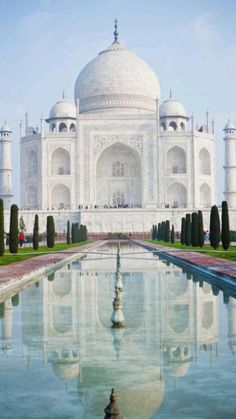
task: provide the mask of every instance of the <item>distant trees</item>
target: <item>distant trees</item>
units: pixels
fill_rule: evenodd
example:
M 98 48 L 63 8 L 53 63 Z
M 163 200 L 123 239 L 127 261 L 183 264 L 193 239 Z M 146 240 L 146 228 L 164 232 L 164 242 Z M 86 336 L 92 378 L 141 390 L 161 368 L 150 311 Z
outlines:
M 39 223 L 38 216 L 39 215 L 35 214 L 34 224 L 33 231 L 33 235 L 32 239 L 33 247 L 34 250 L 38 250 L 39 242 Z
M 49 215 L 48 217 L 47 215 L 47 224 L 46 228 L 47 244 L 48 248 L 53 248 L 55 244 L 55 227 L 54 220 L 53 216 Z
M 12 206 L 11 204 L 10 215 L 10 220 L 9 239 L 9 249 L 11 253 L 17 253 L 18 249 L 18 209 L 17 205 L 13 204 Z
M 222 243 L 222 247 L 226 250 L 229 248 L 230 244 L 230 232 L 229 221 L 228 206 L 226 201 L 223 201 L 222 204 L 222 214 L 221 218 L 222 222 L 221 239 Z
M 3 256 L 4 254 L 5 249 L 4 242 L 4 234 L 5 236 L 4 229 L 4 204 L 2 199 L 0 199 L 0 256 Z
M 215 249 L 217 249 L 219 245 L 220 241 L 220 221 L 218 208 L 215 204 L 211 209 L 210 220 L 210 238 L 209 236 L 211 246 Z

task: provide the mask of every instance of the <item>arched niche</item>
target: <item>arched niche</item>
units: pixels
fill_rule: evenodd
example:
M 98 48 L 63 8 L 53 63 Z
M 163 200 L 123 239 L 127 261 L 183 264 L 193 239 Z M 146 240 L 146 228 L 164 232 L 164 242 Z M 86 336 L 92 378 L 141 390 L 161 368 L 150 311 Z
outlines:
M 213 313 L 214 315 L 213 302 L 211 301 L 209 301 L 202 304 L 202 318 L 201 322 L 203 327 L 206 329 L 208 329 L 212 327 L 214 318 Z
M 189 323 L 189 305 L 187 304 L 175 304 L 170 306 L 168 310 L 169 312 L 169 324 L 174 332 L 178 334 L 184 332 L 184 330 L 188 327 Z
M 182 184 L 178 182 L 175 182 L 167 189 L 166 202 L 171 208 L 186 208 L 187 206 L 187 192 L 186 187 Z
M 167 156 L 167 170 L 168 174 L 186 173 L 186 154 L 184 150 L 180 147 L 179 146 L 175 146 L 168 151 Z
M 69 175 L 70 173 L 70 155 L 68 151 L 63 148 L 60 147 L 53 152 L 51 158 L 51 174 L 54 175 Z
M 121 143 L 117 143 L 111 146 L 110 146 L 104 150 L 98 159 L 96 167 L 96 204 L 102 206 L 106 205 L 110 206 L 123 205 L 131 205 L 134 207 L 140 207 L 142 203 L 142 193 L 141 162 L 139 155 L 134 149 Z
M 205 183 L 203 183 L 200 188 L 200 205 L 203 207 L 211 207 L 211 189 L 209 185 Z
M 57 124 L 53 123 L 51 125 L 51 132 L 55 132 L 56 130 L 56 125 Z
M 162 122 L 160 126 L 161 131 L 166 131 L 166 123 L 164 122 Z
M 27 206 L 32 209 L 36 209 L 38 205 L 37 188 L 34 186 L 30 186 L 28 190 L 27 197 Z
M 53 209 L 70 209 L 70 202 L 71 200 L 70 195 L 70 191 L 68 187 L 62 184 L 59 184 L 55 186 L 52 191 L 52 205 Z
M 184 131 L 185 131 L 185 123 L 183 122 L 181 122 L 180 125 L 181 130 Z
M 171 121 L 168 126 L 168 131 L 176 131 L 177 129 L 177 123 L 175 121 Z
M 76 131 L 76 127 L 74 123 L 71 123 L 70 126 L 70 132 L 75 132 Z
M 61 122 L 59 125 L 59 132 L 67 132 L 68 131 L 67 126 L 64 122 Z
M 72 307 L 69 305 L 54 305 L 53 308 L 52 312 L 53 316 L 53 326 L 56 331 L 61 334 L 62 334 L 66 333 L 70 331 L 72 326 Z
M 37 155 L 35 151 L 32 150 L 28 152 L 27 159 L 27 170 L 28 176 L 37 176 Z
M 200 174 L 206 175 L 210 175 L 211 173 L 211 162 L 210 155 L 209 151 L 205 148 L 204 148 L 200 150 L 199 155 L 199 168 Z

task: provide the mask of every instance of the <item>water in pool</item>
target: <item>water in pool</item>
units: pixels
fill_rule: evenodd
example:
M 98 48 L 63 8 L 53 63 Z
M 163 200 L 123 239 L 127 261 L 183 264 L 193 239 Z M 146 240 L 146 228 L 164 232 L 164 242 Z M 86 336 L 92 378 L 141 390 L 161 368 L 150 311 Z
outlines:
M 115 388 L 120 409 L 125 418 L 236 418 L 235 388 L 236 384 L 236 301 L 227 290 L 223 294 L 211 281 L 183 269 L 139 247 L 127 244 L 121 246 L 121 268 L 123 286 L 122 297 L 125 327 L 121 329 L 111 328 L 112 303 L 114 295 L 117 244 L 104 246 L 48 276 L 24 291 L 0 304 L 1 340 L 0 363 L 0 417 L 5 419 L 12 418 L 81 418 L 92 419 L 104 417 L 104 408 L 108 404 L 111 387 Z

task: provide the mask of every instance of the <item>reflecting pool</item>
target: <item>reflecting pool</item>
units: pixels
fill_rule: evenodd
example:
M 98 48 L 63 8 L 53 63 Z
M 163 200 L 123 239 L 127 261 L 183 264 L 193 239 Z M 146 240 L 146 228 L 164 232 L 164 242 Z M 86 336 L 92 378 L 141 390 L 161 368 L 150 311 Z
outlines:
M 236 418 L 236 401 L 235 396 L 236 376 L 236 301 L 228 289 L 223 289 L 224 294 L 207 278 L 177 266 L 157 254 L 153 254 L 140 247 L 128 244 L 121 244 L 120 270 L 123 287 L 121 294 L 125 327 L 118 329 L 111 327 L 112 304 L 114 297 L 117 244 L 110 244 L 98 248 L 81 259 L 67 265 L 25 290 L 0 304 L 1 341 L 0 360 L 0 418 L 103 418 L 105 407 L 108 403 L 111 387 L 115 388 L 120 409 L 125 418 Z

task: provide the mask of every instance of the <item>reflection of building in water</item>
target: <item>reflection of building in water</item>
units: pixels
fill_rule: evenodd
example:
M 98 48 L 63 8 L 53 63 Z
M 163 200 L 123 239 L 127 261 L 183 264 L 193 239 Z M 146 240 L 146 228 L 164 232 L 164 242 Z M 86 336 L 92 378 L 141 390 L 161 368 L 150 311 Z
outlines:
M 11 299 L 9 299 L 5 301 L 4 306 L 4 316 L 2 322 L 2 350 L 6 353 L 7 353 L 11 352 L 12 348 L 13 322 L 12 323 L 13 317 L 13 308 Z
M 228 330 L 229 346 L 232 352 L 232 353 L 236 353 L 236 299 L 230 298 L 229 303 L 227 306 L 228 310 Z
M 125 417 L 146 418 L 154 414 L 162 404 L 165 386 L 165 376 L 177 378 L 184 376 L 196 358 L 197 348 L 213 348 L 217 344 L 218 330 L 218 299 L 212 294 L 210 286 L 205 282 L 201 288 L 196 282 L 186 280 L 186 275 L 178 267 L 157 259 L 145 264 L 152 264 L 152 271 L 138 272 L 139 262 L 135 263 L 136 272 L 132 274 L 130 260 L 123 258 L 121 267 L 123 272 L 123 309 L 127 327 L 122 330 L 112 330 L 110 326 L 111 305 L 114 294 L 114 273 L 103 271 L 101 261 L 80 261 L 83 271 L 78 270 L 77 262 L 56 272 L 53 281 L 43 280 L 39 288 L 31 287 L 22 294 L 23 343 L 29 359 L 36 351 L 50 363 L 55 374 L 66 382 L 77 377 L 78 393 L 85 410 L 86 417 L 94 417 L 102 413 L 111 387 L 116 388 L 120 406 Z M 115 272 L 115 257 L 111 262 Z

